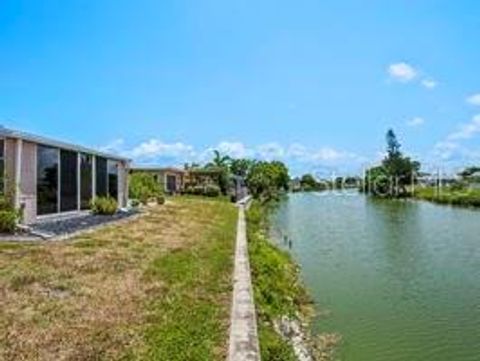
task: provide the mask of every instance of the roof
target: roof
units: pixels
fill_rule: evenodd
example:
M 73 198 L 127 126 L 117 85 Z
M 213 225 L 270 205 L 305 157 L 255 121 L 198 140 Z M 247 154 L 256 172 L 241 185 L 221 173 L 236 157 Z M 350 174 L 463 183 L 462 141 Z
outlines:
M 49 138 L 15 130 L 10 129 L 0 126 L 0 137 L 5 137 L 24 140 L 25 141 L 41 144 L 58 148 L 96 155 L 97 156 L 121 161 L 130 162 L 130 159 L 115 154 L 111 154 L 89 148 L 79 145 L 75 145 L 70 143 L 54 140 Z
M 185 173 L 186 171 L 182 169 L 173 167 L 161 167 L 157 166 L 141 165 L 133 165 L 130 169 L 134 171 L 153 172 L 170 172 L 181 173 Z

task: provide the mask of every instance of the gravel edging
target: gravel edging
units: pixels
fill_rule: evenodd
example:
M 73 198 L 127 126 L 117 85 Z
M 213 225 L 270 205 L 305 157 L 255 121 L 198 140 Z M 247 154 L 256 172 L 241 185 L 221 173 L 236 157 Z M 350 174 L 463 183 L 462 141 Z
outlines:
M 48 241 L 52 242 L 68 240 L 72 238 L 97 231 L 107 227 L 121 225 L 138 219 L 148 212 L 143 211 L 139 211 L 126 214 L 116 215 L 116 217 L 111 217 L 105 216 L 105 218 L 99 220 L 98 216 L 89 215 L 76 218 L 75 217 L 63 220 L 57 220 L 47 221 L 32 225 L 28 227 L 29 231 L 22 234 L 4 235 L 0 235 L 0 242 L 37 242 Z M 72 231 L 68 231 L 69 226 L 65 224 L 73 221 Z M 75 221 L 86 223 L 81 226 L 75 225 Z M 93 225 L 87 225 L 94 219 Z M 89 220 L 88 217 L 96 217 L 96 219 L 93 218 Z

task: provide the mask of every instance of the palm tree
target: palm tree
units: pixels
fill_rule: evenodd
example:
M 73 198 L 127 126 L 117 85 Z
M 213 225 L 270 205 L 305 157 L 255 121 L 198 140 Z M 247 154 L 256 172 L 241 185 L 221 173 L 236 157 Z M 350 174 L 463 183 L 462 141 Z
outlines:
M 217 150 L 213 150 L 214 156 L 212 160 L 205 166 L 208 168 L 218 168 L 225 169 L 229 167 L 231 161 L 231 157 L 227 155 L 223 155 Z

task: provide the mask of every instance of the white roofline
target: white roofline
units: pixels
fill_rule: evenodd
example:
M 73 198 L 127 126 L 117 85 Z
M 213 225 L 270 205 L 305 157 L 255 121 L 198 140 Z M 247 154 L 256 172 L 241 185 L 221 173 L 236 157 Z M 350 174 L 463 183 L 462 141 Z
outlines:
M 7 137 L 16 139 L 20 139 L 31 142 L 64 149 L 69 150 L 95 155 L 97 156 L 125 162 L 129 163 L 131 160 L 127 158 L 116 155 L 103 152 L 82 146 L 60 141 L 55 140 L 41 136 L 39 136 L 28 133 L 10 129 L 0 126 L 0 137 Z

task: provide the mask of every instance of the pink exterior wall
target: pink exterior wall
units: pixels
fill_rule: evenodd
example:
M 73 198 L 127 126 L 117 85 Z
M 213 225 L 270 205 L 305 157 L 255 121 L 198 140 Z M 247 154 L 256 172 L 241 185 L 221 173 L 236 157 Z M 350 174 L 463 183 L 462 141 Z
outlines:
M 123 162 L 119 162 L 118 171 L 118 197 L 119 207 L 125 207 L 127 206 L 128 198 L 128 176 L 127 171 L 128 173 L 127 165 Z
M 13 203 L 16 198 L 23 209 L 23 223 L 29 224 L 37 221 L 37 144 L 32 142 L 22 141 L 21 160 L 20 183 L 15 185 L 17 172 L 16 168 L 17 160 L 17 146 L 18 140 L 11 138 L 5 138 L 5 190 L 6 194 L 11 196 Z M 119 161 L 118 174 L 119 207 L 126 207 L 128 200 L 128 173 L 129 163 Z
M 16 168 L 15 170 L 16 154 L 16 140 L 7 138 L 5 141 L 5 194 L 9 196 L 14 196 L 16 192 L 15 180 L 15 176 Z
M 37 213 L 37 157 L 36 153 L 37 149 L 36 143 L 24 142 L 23 141 L 21 174 L 20 191 L 19 198 L 21 207 L 24 209 L 24 223 L 31 223 L 35 221 Z

